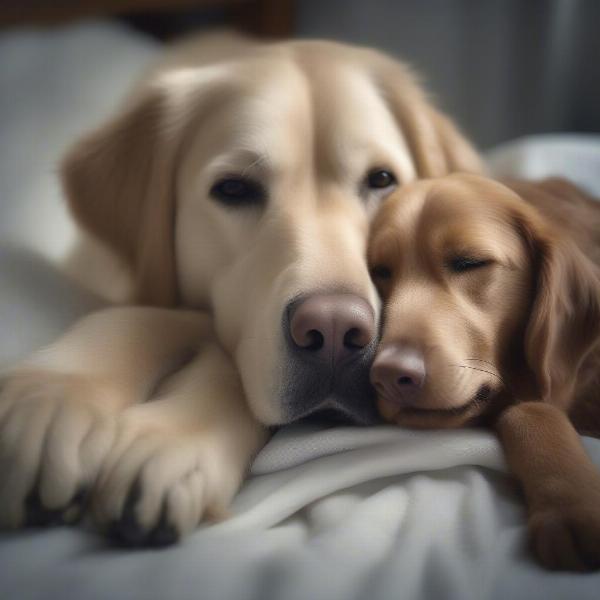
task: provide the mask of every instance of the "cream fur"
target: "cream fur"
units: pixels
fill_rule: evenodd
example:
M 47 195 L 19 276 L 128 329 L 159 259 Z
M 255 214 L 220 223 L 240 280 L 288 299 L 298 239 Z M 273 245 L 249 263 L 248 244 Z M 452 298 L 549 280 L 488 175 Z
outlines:
M 76 511 L 71 499 L 80 488 L 92 488 L 92 507 L 99 523 L 108 527 L 132 509 L 144 542 L 150 540 L 162 517 L 179 535 L 191 531 L 205 516 L 222 514 L 241 481 L 247 465 L 266 438 L 265 425 L 282 422 L 279 396 L 284 372 L 282 318 L 286 305 L 298 295 L 341 288 L 365 299 L 377 314 L 380 306 L 365 261 L 369 221 L 378 203 L 393 190 L 371 191 L 363 185 L 368 171 L 377 167 L 393 170 L 400 184 L 454 170 L 480 170 L 478 156 L 455 128 L 431 106 L 406 67 L 375 51 L 325 42 L 291 42 L 263 45 L 227 36 L 202 42 L 189 41 L 173 49 L 136 88 L 124 107 L 112 120 L 77 143 L 62 164 L 65 190 L 74 217 L 92 239 L 109 250 L 120 274 L 112 278 L 107 269 L 93 269 L 100 279 L 88 280 L 97 256 L 87 253 L 71 264 L 91 287 L 125 303 L 142 303 L 166 308 L 114 308 L 86 318 L 62 338 L 4 376 L 0 400 L 0 463 L 9 483 L 0 489 L 0 524 L 11 527 L 23 525 L 25 498 L 36 487 L 41 504 L 70 518 Z M 268 190 L 268 201 L 261 208 L 233 209 L 220 206 L 208 193 L 217 177 L 233 173 L 251 176 Z M 134 506 L 127 506 L 136 485 L 140 496 Z

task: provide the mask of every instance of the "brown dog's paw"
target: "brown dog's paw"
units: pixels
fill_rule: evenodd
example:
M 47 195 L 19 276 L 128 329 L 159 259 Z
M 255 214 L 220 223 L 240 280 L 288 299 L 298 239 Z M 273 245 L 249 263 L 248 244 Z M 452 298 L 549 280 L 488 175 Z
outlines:
M 588 571 L 600 569 L 600 505 L 586 505 L 582 506 L 576 504 L 539 510 L 531 515 L 529 522 L 529 531 L 533 550 L 544 567 L 553 570 Z

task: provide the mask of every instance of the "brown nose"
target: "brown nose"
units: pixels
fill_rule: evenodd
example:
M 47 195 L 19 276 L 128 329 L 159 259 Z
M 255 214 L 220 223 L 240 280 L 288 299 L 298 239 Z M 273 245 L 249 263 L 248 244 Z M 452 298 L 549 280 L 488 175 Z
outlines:
M 372 308 L 363 298 L 349 294 L 316 294 L 306 298 L 294 307 L 290 319 L 290 332 L 291 338 L 296 347 L 310 352 L 322 359 L 337 362 L 364 348 L 374 340 L 376 333 L 375 316 Z
M 426 376 L 426 369 L 423 354 L 418 350 L 408 346 L 397 344 L 391 344 L 382 348 L 378 353 L 371 368 L 370 375 L 371 382 L 379 394 L 388 400 L 395 402 L 404 407 L 413 407 L 417 405 Z

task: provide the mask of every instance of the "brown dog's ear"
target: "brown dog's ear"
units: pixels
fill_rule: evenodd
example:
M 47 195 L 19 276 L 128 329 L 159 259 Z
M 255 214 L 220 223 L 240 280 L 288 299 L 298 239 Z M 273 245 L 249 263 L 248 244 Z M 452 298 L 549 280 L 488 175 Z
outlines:
M 389 63 L 389 61 L 380 76 L 380 86 L 401 129 L 405 136 L 415 166 L 417 178 L 429 178 L 442 176 L 454 172 L 483 173 L 485 169 L 477 152 L 471 144 L 451 121 L 435 108 L 417 84 L 415 76 L 403 65 L 396 62 Z
M 574 241 L 552 230 L 537 217 L 520 219 L 519 227 L 531 249 L 534 273 L 534 294 L 525 334 L 524 347 L 526 360 L 535 377 L 537 398 L 568 409 L 568 407 L 581 363 L 600 340 L 600 272 L 597 266 L 582 252 Z
M 76 143 L 63 160 L 61 173 L 68 204 L 75 219 L 83 228 L 110 248 L 130 269 L 134 278 L 135 302 L 169 307 L 178 303 L 178 295 L 175 272 L 174 245 L 175 208 L 174 181 L 178 151 L 182 144 L 184 127 L 201 107 L 202 86 L 190 69 L 185 73 L 174 72 L 140 90 L 120 114 Z M 183 94 L 181 88 L 185 83 L 192 87 Z M 177 85 L 176 91 L 169 88 Z

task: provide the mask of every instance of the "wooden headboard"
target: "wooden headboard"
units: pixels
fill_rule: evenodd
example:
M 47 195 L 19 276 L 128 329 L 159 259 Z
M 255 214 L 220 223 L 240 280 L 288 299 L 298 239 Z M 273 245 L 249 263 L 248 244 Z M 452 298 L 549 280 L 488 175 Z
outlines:
M 191 11 L 209 8 L 223 7 L 226 18 L 226 24 L 260 36 L 273 37 L 287 37 L 293 33 L 294 0 L 3 0 L 0 4 L 0 28 L 31 25 L 51 25 L 83 18 L 159 13 L 173 13 L 179 11 Z

